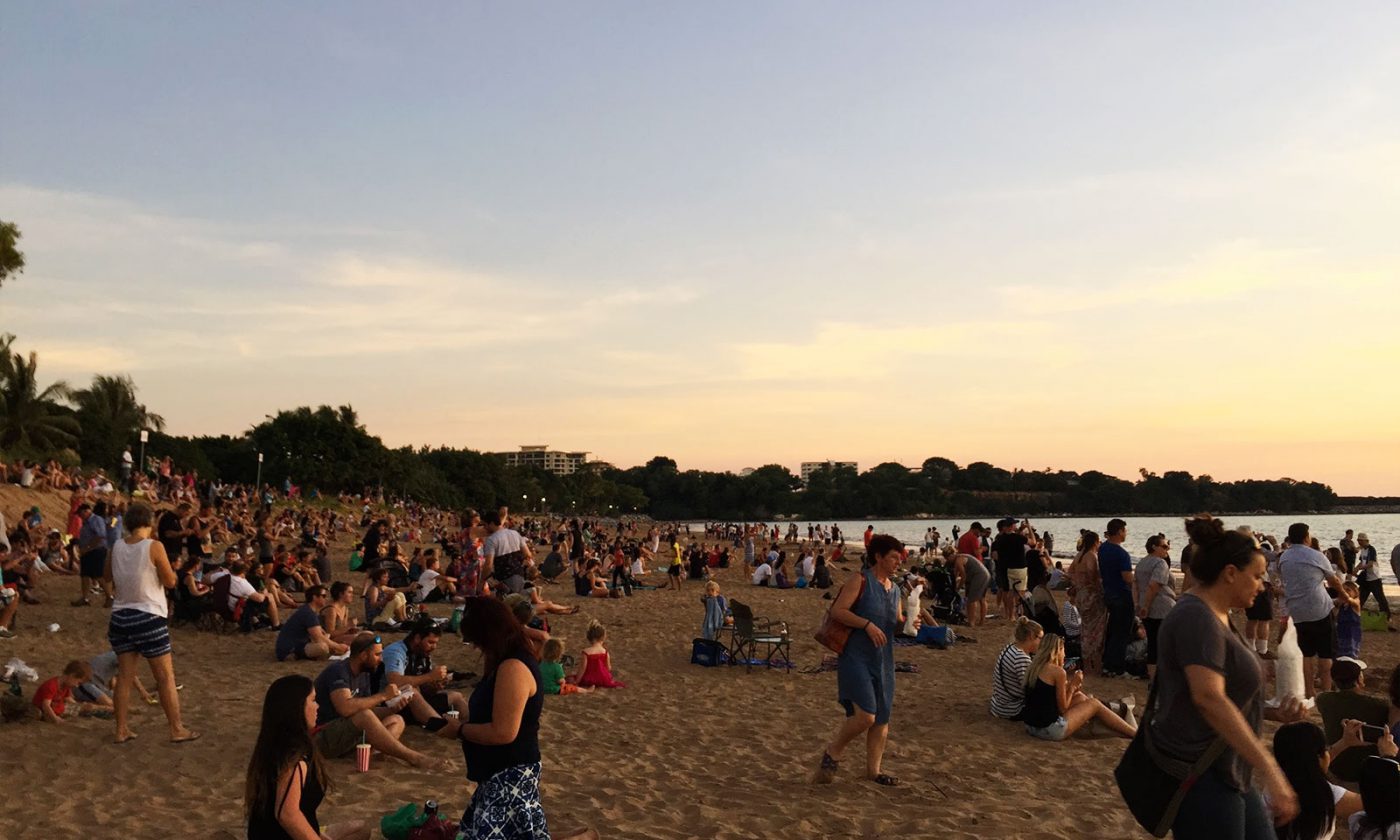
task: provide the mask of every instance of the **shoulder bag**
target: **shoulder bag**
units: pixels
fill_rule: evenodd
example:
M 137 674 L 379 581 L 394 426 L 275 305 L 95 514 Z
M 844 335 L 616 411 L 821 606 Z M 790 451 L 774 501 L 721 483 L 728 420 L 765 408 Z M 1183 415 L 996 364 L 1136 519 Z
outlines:
M 818 630 L 814 637 L 818 642 L 838 655 L 842 653 L 851 633 L 853 628 L 833 618 L 831 611 L 837 602 L 833 600 L 832 605 L 828 609 Z M 859 601 L 866 585 L 865 573 L 862 569 L 858 591 L 854 603 Z

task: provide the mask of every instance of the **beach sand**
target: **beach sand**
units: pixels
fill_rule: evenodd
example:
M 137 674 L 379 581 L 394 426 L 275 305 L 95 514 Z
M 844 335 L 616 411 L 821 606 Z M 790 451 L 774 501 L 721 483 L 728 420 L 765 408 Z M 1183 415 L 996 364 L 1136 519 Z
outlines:
M 848 749 L 837 783 L 818 787 L 808 783 L 823 746 L 841 722 L 834 675 L 689 665 L 691 641 L 700 628 L 702 584 L 687 581 L 682 592 L 642 591 L 627 599 L 604 601 L 575 598 L 569 585 L 545 587 L 553 600 L 583 606 L 579 615 L 550 617 L 554 632 L 577 657 L 589 618 L 606 624 L 617 676 L 628 688 L 547 699 L 542 723 L 543 797 L 552 832 L 593 825 L 606 838 L 977 838 L 1144 838 L 1119 799 L 1111 774 L 1126 741 L 1076 738 L 1061 745 L 1035 741 L 1017 724 L 997 721 L 987 714 L 991 667 L 1009 632 L 1002 621 L 982 627 L 977 644 L 958 644 L 948 651 L 900 646 L 895 658 L 920 664 L 921 674 L 900 674 L 885 769 L 905 783 L 891 790 L 863 780 L 863 744 Z M 241 790 L 266 685 L 293 670 L 315 676 L 320 665 L 274 661 L 272 633 L 217 635 L 181 628 L 174 630 L 175 664 L 187 724 L 204 734 L 196 743 L 170 745 L 161 709 L 137 702 L 133 725 L 139 740 L 115 746 L 110 721 L 79 719 L 61 727 L 30 722 L 2 726 L 7 807 L 0 814 L 0 838 L 243 837 Z M 453 773 L 433 775 L 376 756 L 370 774 L 356 774 L 350 758 L 329 762 L 335 787 L 320 811 L 322 821 L 379 817 L 402 804 L 433 798 L 455 819 L 470 798 L 459 749 L 415 729 L 405 739 L 417 749 L 452 758 Z M 72 660 L 104 651 L 107 610 L 67 606 L 76 593 L 76 579 L 46 576 L 39 591 L 44 604 L 21 608 L 18 638 L 0 642 L 0 658 L 21 657 L 47 679 Z M 811 638 L 828 604 L 817 591 L 752 588 L 741 569 L 721 571 L 724 594 L 789 623 L 798 666 L 819 664 L 823 650 Z M 1395 635 L 1367 633 L 1364 648 L 1374 692 L 1398 658 Z M 1086 690 L 1108 699 L 1134 693 L 1140 710 L 1147 697 L 1144 682 L 1089 678 Z M 461 670 L 481 670 L 477 656 L 445 636 L 434 661 Z M 333 554 L 344 564 L 348 543 Z

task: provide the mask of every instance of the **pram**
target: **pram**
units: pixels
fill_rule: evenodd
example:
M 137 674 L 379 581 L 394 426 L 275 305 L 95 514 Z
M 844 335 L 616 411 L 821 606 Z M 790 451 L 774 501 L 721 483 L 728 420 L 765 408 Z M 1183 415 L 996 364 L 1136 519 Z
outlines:
M 938 621 L 949 624 L 967 624 L 963 604 L 963 599 L 956 589 L 953 575 L 947 568 L 937 565 L 926 567 L 924 574 L 932 591 L 932 613 Z

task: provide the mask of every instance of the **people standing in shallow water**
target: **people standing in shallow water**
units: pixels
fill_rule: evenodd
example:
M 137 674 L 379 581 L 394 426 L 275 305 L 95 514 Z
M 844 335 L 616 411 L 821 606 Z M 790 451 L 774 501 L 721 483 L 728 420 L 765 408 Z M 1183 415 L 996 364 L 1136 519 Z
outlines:
M 894 698 L 894 666 L 892 640 L 897 626 L 902 623 L 900 590 L 892 578 L 903 556 L 903 544 L 892 536 L 880 534 L 870 538 L 863 570 L 844 583 L 831 607 L 831 618 L 853 629 L 838 660 L 838 700 L 845 710 L 846 720 L 823 752 L 814 782 L 829 783 L 834 780 L 846 747 L 863 733 L 866 737 L 866 777 L 879 785 L 898 786 L 898 779 L 882 772 L 881 766 Z

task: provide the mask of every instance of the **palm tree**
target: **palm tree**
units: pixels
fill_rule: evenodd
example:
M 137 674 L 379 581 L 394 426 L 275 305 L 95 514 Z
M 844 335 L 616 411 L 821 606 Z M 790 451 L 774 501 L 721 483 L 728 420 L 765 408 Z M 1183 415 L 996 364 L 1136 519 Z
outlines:
M 21 448 L 36 454 L 48 454 L 75 444 L 79 430 L 78 421 L 59 402 L 70 394 L 67 384 L 59 380 L 40 390 L 37 386 L 37 353 L 31 351 L 27 358 L 18 352 L 8 352 L 11 338 L 5 335 L 3 345 L 5 350 L 4 361 L 0 363 L 0 446 L 6 449 Z
M 149 411 L 137 398 L 137 390 L 131 377 L 124 375 L 95 375 L 90 387 L 72 392 L 71 399 L 77 410 L 77 418 L 81 428 L 79 447 L 84 462 L 101 465 L 114 465 L 120 456 L 123 447 L 131 443 L 143 428 L 161 432 L 165 425 L 162 417 Z

